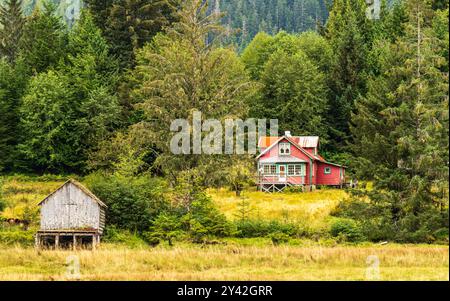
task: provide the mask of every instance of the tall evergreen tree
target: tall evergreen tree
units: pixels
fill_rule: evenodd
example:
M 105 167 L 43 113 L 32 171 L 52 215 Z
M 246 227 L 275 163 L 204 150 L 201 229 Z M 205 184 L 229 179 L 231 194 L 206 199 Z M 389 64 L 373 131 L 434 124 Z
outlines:
M 446 60 L 442 55 L 441 44 L 432 26 L 437 14 L 430 9 L 430 2 L 421 0 L 410 0 L 407 4 L 408 21 L 405 25 L 405 36 L 392 43 L 381 44 L 381 74 L 371 78 L 368 83 L 368 94 L 358 102 L 356 114 L 352 117 L 353 123 L 352 132 L 355 140 L 354 151 L 359 158 L 359 175 L 374 180 L 374 189 L 370 191 L 363 191 L 363 196 L 368 196 L 370 202 L 363 198 L 357 203 L 357 208 L 352 215 L 363 222 L 369 236 L 373 239 L 394 239 L 402 241 L 429 242 L 436 238 L 441 228 L 446 228 L 448 236 L 448 179 L 449 165 L 448 161 L 449 133 L 448 98 L 448 75 L 441 69 Z
M 4 59 L 0 59 L 0 171 L 6 170 L 9 171 L 13 170 L 18 162 L 17 157 L 16 146 L 20 137 L 20 132 L 18 127 L 19 121 L 19 116 L 18 111 L 20 103 L 20 99 L 23 92 L 26 81 L 22 67 L 22 64 L 17 64 L 13 66 Z
M 25 22 L 25 19 L 22 12 L 22 0 L 8 0 L 5 4 L 1 5 L 0 3 L 0 59 L 5 56 L 9 62 L 13 62 L 17 54 L 17 45 L 22 33 L 22 29 Z
M 108 21 L 106 23 L 105 34 L 111 46 L 112 54 L 119 58 L 120 63 L 123 68 L 133 67 L 135 58 L 134 53 L 146 43 L 151 41 L 152 37 L 162 30 L 163 26 L 168 25 L 172 20 L 172 15 L 175 0 L 119 0 L 114 2 L 109 11 Z
M 108 22 L 109 14 L 113 4 L 116 1 L 112 0 L 84 0 L 85 3 L 87 7 L 92 13 L 94 21 L 97 27 L 101 29 L 104 33 L 105 32 Z
M 329 115 L 333 118 L 330 120 L 331 136 L 335 147 L 343 147 L 350 138 L 349 127 L 350 115 L 354 107 L 355 101 L 359 95 L 365 93 L 365 82 L 368 69 L 366 64 L 369 47 L 371 44 L 372 35 L 369 21 L 366 17 L 366 5 L 364 0 L 337 0 L 333 2 L 326 28 L 328 38 L 333 51 L 333 60 L 329 74 L 332 93 L 331 94 Z
M 36 7 L 33 13 L 28 19 L 23 29 L 23 34 L 19 42 L 20 55 L 26 66 L 28 66 L 32 74 L 43 72 L 50 68 L 55 67 L 66 54 L 67 35 L 66 28 L 61 17 L 57 16 L 56 7 L 53 3 L 48 2 L 44 2 L 42 10 Z
M 91 15 L 85 10 L 69 35 L 68 54 L 67 59 L 61 63 L 56 70 L 51 70 L 39 74 L 32 79 L 29 85 L 21 107 L 22 127 L 25 137 L 24 141 L 19 145 L 20 151 L 36 170 L 64 171 L 79 172 L 84 171 L 88 152 L 100 141 L 106 138 L 113 128 L 119 113 L 118 101 L 112 90 L 114 86 L 117 70 L 113 60 L 109 55 L 108 46 L 100 31 L 95 25 Z

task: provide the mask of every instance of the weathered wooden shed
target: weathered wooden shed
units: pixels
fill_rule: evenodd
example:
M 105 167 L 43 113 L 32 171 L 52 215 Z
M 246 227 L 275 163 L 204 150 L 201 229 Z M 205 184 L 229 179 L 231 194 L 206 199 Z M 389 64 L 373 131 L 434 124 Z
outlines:
M 38 248 L 44 245 L 54 245 L 56 249 L 61 246 L 70 246 L 75 249 L 78 245 L 90 244 L 94 250 L 100 242 L 100 237 L 103 233 L 105 222 L 105 209 L 108 207 L 90 191 L 80 183 L 74 180 L 70 179 L 39 203 L 40 209 L 40 228 L 36 235 L 36 247 Z

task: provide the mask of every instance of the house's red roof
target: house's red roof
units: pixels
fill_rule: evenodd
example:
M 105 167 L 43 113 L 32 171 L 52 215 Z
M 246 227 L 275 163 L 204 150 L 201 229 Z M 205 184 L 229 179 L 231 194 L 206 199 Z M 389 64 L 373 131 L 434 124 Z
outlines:
M 319 143 L 319 137 L 315 136 L 291 136 L 293 137 L 288 137 L 301 147 L 304 148 L 314 148 L 318 147 Z M 269 147 L 274 143 L 280 139 L 282 137 L 264 137 L 264 136 L 259 139 L 258 147 L 261 148 L 265 148 Z

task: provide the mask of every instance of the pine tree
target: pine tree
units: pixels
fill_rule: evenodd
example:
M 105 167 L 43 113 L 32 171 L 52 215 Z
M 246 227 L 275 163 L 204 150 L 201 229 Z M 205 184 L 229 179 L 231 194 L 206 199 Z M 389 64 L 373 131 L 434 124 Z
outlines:
M 85 10 L 69 35 L 67 58 L 59 64 L 57 69 L 41 73 L 32 78 L 30 82 L 20 110 L 24 140 L 19 146 L 21 152 L 35 170 L 41 170 L 83 172 L 88 154 L 99 142 L 107 137 L 114 127 L 120 110 L 116 96 L 111 92 L 116 80 L 117 66 L 109 55 L 108 46 L 100 31 L 95 25 L 92 16 Z
M 105 31 L 105 35 L 111 46 L 111 51 L 114 56 L 118 57 L 122 68 L 134 67 L 135 51 L 151 41 L 152 38 L 174 19 L 171 15 L 174 8 L 174 1 L 158 0 L 119 0 L 113 3 L 109 13 L 107 24 Z
M 66 55 L 67 35 L 66 28 L 61 17 L 57 16 L 56 7 L 53 3 L 48 2 L 44 2 L 42 10 L 36 7 L 33 13 L 28 19 L 23 29 L 23 33 L 19 43 L 20 52 L 19 53 L 24 63 L 30 70 L 29 74 L 34 74 L 46 71 L 47 69 L 56 67 L 59 62 Z
M 96 26 L 102 30 L 104 33 L 107 27 L 109 15 L 113 4 L 116 1 L 112 0 L 84 0 L 85 3 L 87 7 L 91 12 Z
M 440 69 L 446 60 L 442 55 L 440 41 L 432 27 L 437 14 L 431 10 L 429 1 L 411 0 L 407 4 L 408 21 L 405 25 L 405 36 L 392 43 L 381 45 L 381 74 L 373 77 L 368 81 L 368 94 L 358 102 L 356 114 L 352 117 L 353 123 L 352 132 L 355 140 L 354 151 L 359 157 L 359 175 L 374 180 L 374 191 L 362 192 L 369 197 L 370 202 L 360 201 L 358 213 L 354 212 L 353 216 L 364 221 L 369 234 L 374 239 L 395 239 L 400 241 L 431 242 L 441 228 L 448 228 L 448 179 L 449 165 L 448 161 L 449 133 L 448 98 L 448 75 Z
M 19 108 L 21 103 L 21 99 L 28 81 L 28 77 L 26 74 L 26 69 L 22 61 L 16 60 L 14 65 L 10 64 L 4 59 L 0 59 L 0 171 L 12 171 L 21 166 L 16 147 L 21 138 L 21 132 L 19 126 Z
M 5 4 L 1 5 L 0 3 L 0 60 L 3 56 L 7 58 L 9 62 L 13 62 L 15 60 L 18 48 L 17 49 L 18 42 L 20 38 L 22 33 L 22 29 L 25 22 L 21 7 L 23 2 L 20 0 L 8 0 Z
M 368 70 L 366 62 L 372 35 L 369 22 L 366 17 L 365 10 L 366 6 L 364 0 L 338 0 L 334 1 L 326 27 L 328 39 L 333 50 L 333 55 L 334 59 L 329 73 L 330 77 L 331 91 L 330 107 L 329 116 L 333 117 L 330 121 L 331 135 L 335 148 L 344 146 L 350 138 L 349 127 L 350 115 L 354 108 L 355 101 L 359 95 L 365 93 L 365 80 Z

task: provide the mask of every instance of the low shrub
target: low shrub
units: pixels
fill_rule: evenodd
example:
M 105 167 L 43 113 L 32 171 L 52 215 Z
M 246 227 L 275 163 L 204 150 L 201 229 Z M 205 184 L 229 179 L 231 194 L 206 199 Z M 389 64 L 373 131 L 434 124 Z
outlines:
M 180 236 L 182 234 L 181 229 L 181 223 L 179 217 L 175 215 L 166 213 L 161 213 L 153 222 L 153 226 L 151 226 L 149 232 L 144 232 L 143 236 L 146 241 L 151 245 L 157 245 L 162 240 L 167 241 L 170 246 L 174 245 L 173 244 L 173 240 Z
M 144 240 L 137 234 L 136 233 L 132 233 L 128 230 L 118 229 L 114 226 L 110 226 L 106 227 L 105 232 L 103 237 L 103 241 L 109 243 L 113 243 L 122 244 L 132 248 L 135 247 L 145 246 L 146 244 Z
M 447 228 L 442 228 L 434 232 L 434 236 L 438 242 L 444 242 L 448 243 L 449 241 L 449 229 Z
M 360 225 L 355 221 L 351 219 L 339 219 L 334 222 L 331 226 L 330 232 L 333 237 L 336 237 L 342 240 L 350 242 L 359 242 L 365 240 L 365 238 L 362 232 Z
M 237 230 L 236 236 L 241 238 L 245 238 L 266 237 L 274 233 L 282 233 L 290 237 L 297 237 L 302 236 L 306 233 L 297 224 L 280 222 L 275 220 L 271 221 L 259 220 L 241 220 L 235 222 Z
M 284 191 L 286 193 L 303 193 L 305 190 L 306 189 L 302 186 L 289 186 L 291 187 L 287 187 Z
M 23 246 L 30 246 L 34 244 L 34 231 L 9 230 L 4 230 L 6 231 L 0 231 L 0 244 L 4 244 L 9 245 L 19 244 Z
M 289 235 L 286 234 L 282 232 L 275 232 L 270 234 L 269 233 L 269 237 L 274 245 L 278 245 L 280 244 L 289 242 L 290 238 Z
M 191 206 L 190 211 L 181 218 L 182 222 L 182 227 L 195 243 L 204 243 L 207 238 L 227 237 L 232 236 L 236 231 L 234 224 L 228 221 L 224 214 L 219 211 L 208 195 L 202 192 L 197 195 Z

